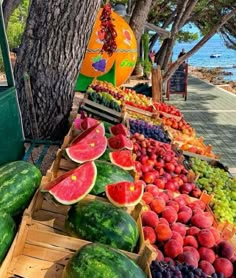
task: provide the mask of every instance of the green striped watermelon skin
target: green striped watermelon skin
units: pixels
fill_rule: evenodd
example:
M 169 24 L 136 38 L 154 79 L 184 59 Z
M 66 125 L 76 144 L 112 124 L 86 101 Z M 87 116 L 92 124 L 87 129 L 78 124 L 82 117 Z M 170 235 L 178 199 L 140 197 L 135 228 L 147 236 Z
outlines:
M 5 213 L 1 213 L 0 216 L 0 265 L 3 260 L 7 252 L 10 247 L 12 242 L 15 235 L 15 223 L 11 216 Z
M 97 169 L 97 178 L 94 186 L 90 194 L 97 195 L 102 193 L 105 192 L 105 188 L 107 184 L 116 183 L 116 182 L 125 181 L 134 181 L 134 179 L 132 175 L 128 172 L 113 164 L 105 161 L 95 161 L 95 162 Z
M 119 251 L 102 244 L 87 244 L 74 254 L 74 255 L 69 261 L 64 270 L 63 274 L 63 278 L 102 278 L 143 278 L 147 277 L 140 267 L 134 262 L 125 255 Z
M 23 212 L 26 207 L 31 199 L 35 191 L 39 185 L 42 177 L 40 170 L 36 167 L 30 163 L 23 161 L 15 161 L 5 165 L 0 168 L 0 211 L 8 213 L 12 216 L 15 216 Z
M 65 228 L 69 235 L 83 239 L 93 242 L 103 243 L 116 248 L 128 251 L 133 251 L 137 243 L 139 237 L 139 233 L 137 225 L 135 221 L 125 210 L 116 207 L 109 203 L 108 203 L 96 200 L 89 202 L 85 202 L 79 203 L 71 208 L 68 213 L 68 216 L 65 223 Z

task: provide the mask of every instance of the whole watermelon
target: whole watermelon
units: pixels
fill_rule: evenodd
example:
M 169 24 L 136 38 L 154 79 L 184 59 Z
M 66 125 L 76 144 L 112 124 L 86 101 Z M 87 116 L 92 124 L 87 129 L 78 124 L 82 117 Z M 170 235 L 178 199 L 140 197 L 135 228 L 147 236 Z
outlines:
M 145 274 L 139 266 L 125 255 L 119 251 L 112 248 L 108 246 L 101 244 L 92 243 L 84 246 L 78 251 L 75 254 L 69 261 L 64 270 L 63 274 L 63 278 L 102 278 L 144 278 L 147 276 Z
M 5 213 L 1 213 L 0 216 L 0 265 L 3 260 L 13 240 L 15 233 L 15 223 L 11 216 Z
M 139 232 L 135 221 L 127 212 L 120 208 L 115 207 L 114 205 L 96 200 L 89 202 L 80 202 L 74 206 L 69 210 L 65 225 L 67 231 L 69 235 L 77 237 L 93 242 L 97 242 L 109 245 L 116 248 L 128 251 L 132 251 L 136 245 L 139 237 Z
M 42 177 L 39 169 L 30 163 L 23 161 L 17 161 L 6 164 L 0 168 L 0 211 L 8 213 L 12 216 L 15 216 L 23 212 L 32 197 L 32 196 L 39 185 Z

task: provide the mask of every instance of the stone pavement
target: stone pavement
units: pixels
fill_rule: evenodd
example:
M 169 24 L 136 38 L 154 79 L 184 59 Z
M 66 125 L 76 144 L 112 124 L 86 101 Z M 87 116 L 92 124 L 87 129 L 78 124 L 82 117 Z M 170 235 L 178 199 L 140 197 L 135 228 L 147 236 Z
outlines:
M 215 86 L 205 82 L 195 77 L 189 76 L 188 83 L 188 97 L 186 102 L 181 95 L 173 94 L 170 97 L 170 101 L 165 102 L 177 106 L 183 114 L 186 121 L 190 122 L 191 126 L 195 129 L 198 137 L 203 136 L 205 144 L 211 144 L 213 147 L 213 153 L 221 155 L 220 161 L 226 166 L 234 168 L 236 167 L 236 96 Z

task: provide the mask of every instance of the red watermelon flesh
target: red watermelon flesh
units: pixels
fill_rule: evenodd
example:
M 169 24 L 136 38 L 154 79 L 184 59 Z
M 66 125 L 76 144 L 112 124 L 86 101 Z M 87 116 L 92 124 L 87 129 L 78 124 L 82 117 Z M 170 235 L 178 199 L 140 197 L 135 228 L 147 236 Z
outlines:
M 140 202 L 142 198 L 145 184 L 143 181 L 139 180 L 140 181 L 132 182 L 124 181 L 112 184 L 107 185 L 106 188 L 106 195 L 110 202 L 116 206 L 121 207 L 134 206 Z
M 108 147 L 112 150 L 116 150 L 127 149 L 131 150 L 133 149 L 133 145 L 132 141 L 128 138 L 121 134 L 108 138 Z
M 121 134 L 128 137 L 129 135 L 130 137 L 130 133 L 127 127 L 125 127 L 122 123 L 118 123 L 120 124 L 117 124 L 113 126 L 110 127 L 110 132 L 113 136 Z
M 82 120 L 81 125 L 80 125 L 82 130 L 86 130 L 91 127 L 100 123 L 100 121 L 93 118 L 87 117 L 86 118 Z
M 110 152 L 109 154 L 110 160 L 113 164 L 118 166 L 125 170 L 130 170 L 134 169 L 134 161 L 132 156 L 132 152 L 129 150 L 117 150 L 119 151 Z
M 74 204 L 85 197 L 92 189 L 95 183 L 97 174 L 97 170 L 96 166 L 94 162 L 87 162 L 74 170 L 72 174 L 53 186 L 48 192 L 60 203 L 65 205 L 69 205 Z
M 102 156 L 106 149 L 107 145 L 107 140 L 105 136 L 102 136 L 91 138 L 85 141 L 85 140 L 80 141 L 75 144 L 71 145 L 70 147 L 66 148 L 66 152 L 70 159 L 78 163 L 83 163 L 85 162 L 94 160 Z
M 105 129 L 103 124 L 101 123 L 96 125 L 95 125 L 91 127 L 84 131 L 80 134 L 71 142 L 71 146 L 75 145 L 79 142 L 85 142 L 91 139 L 97 138 L 100 137 L 104 137 L 105 133 Z

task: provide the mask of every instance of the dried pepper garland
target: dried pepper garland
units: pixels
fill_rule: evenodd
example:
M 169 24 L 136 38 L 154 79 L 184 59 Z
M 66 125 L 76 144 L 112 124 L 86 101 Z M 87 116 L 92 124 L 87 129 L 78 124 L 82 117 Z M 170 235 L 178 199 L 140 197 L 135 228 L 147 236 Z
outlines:
M 103 51 L 107 52 L 110 57 L 116 50 L 117 48 L 117 45 L 115 39 L 117 36 L 117 32 L 116 32 L 114 24 L 112 22 L 111 13 L 112 13 L 110 4 L 106 4 L 103 9 L 102 13 L 100 17 L 101 25 L 101 33 L 105 34 L 104 35 L 103 41 L 104 43 L 101 51 L 103 52 Z

